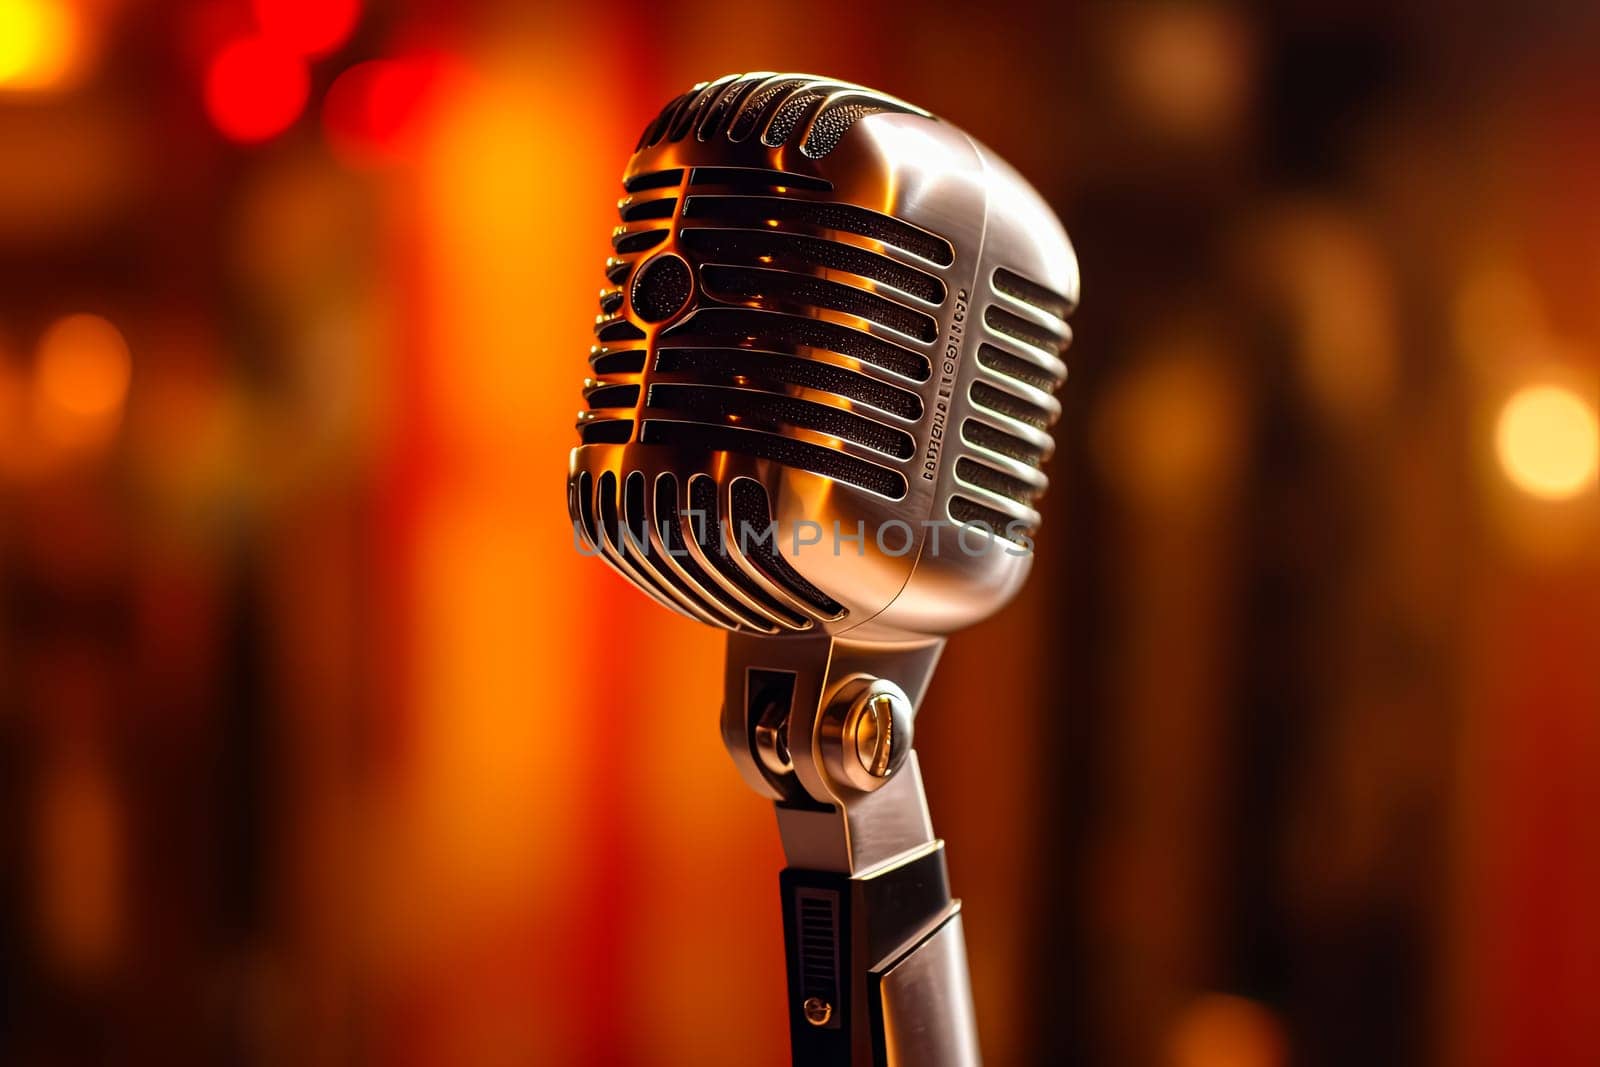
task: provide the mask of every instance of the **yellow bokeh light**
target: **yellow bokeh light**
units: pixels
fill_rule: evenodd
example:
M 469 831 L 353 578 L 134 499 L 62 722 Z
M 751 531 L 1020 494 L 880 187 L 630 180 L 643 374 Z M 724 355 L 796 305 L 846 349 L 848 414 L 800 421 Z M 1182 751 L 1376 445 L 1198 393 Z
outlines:
M 1600 425 L 1593 405 L 1573 390 L 1559 385 L 1532 385 L 1517 390 L 1504 404 L 1497 422 L 1495 443 L 1499 462 L 1512 483 L 1529 494 L 1546 499 L 1566 499 L 1594 486 L 1600 463 Z
M 0 0 L 0 89 L 41 89 L 57 86 L 69 77 L 76 63 L 80 42 L 80 26 L 77 9 L 62 0 Z
M 101 439 L 121 414 L 131 376 L 131 356 L 125 340 L 114 324 L 95 314 L 73 314 L 56 321 L 44 334 L 39 344 L 36 385 L 40 422 L 57 439 L 68 444 L 85 444 Z

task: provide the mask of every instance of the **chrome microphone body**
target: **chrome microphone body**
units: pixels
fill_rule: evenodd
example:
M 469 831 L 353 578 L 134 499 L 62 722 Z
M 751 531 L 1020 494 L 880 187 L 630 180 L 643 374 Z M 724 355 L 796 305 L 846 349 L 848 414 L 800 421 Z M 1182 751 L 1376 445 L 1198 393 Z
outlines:
M 958 901 L 953 900 L 911 747 L 913 719 L 947 634 L 989 616 L 1012 597 L 1029 571 L 1056 401 L 1079 283 L 1075 253 L 1049 206 L 1006 164 L 969 135 L 909 104 L 851 84 L 810 76 L 756 73 L 703 83 L 671 102 L 646 129 L 627 168 L 590 363 L 567 486 L 578 541 L 667 608 L 729 631 L 723 738 L 749 785 L 774 800 L 789 866 L 780 878 L 789 966 L 791 1045 L 796 1063 L 963 1065 L 979 1062 Z

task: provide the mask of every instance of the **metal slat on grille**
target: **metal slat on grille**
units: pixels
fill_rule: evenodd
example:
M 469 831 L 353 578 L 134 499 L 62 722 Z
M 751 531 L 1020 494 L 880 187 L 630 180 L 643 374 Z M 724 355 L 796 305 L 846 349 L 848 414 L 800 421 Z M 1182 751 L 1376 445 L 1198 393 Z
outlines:
M 694 514 L 690 517 L 689 531 L 703 557 L 725 584 L 742 593 L 746 601 L 764 613 L 768 620 L 786 629 L 796 631 L 811 628 L 815 623 L 781 603 L 735 563 L 732 557 L 733 547 L 725 536 L 718 504 L 716 483 L 708 475 L 697 475 L 689 482 L 689 501 Z
M 730 494 L 733 523 L 736 534 L 733 550 L 738 552 L 771 582 L 806 605 L 824 619 L 833 620 L 845 617 L 845 608 L 800 574 L 780 552 L 775 544 L 776 534 L 769 538 L 760 535 L 774 530 L 766 491 L 759 483 L 747 478 L 740 478 L 733 483 Z
M 711 384 L 763 384 L 771 386 L 795 386 L 831 393 L 851 401 L 873 407 L 907 420 L 920 419 L 923 408 L 920 395 L 857 372 L 819 359 L 788 355 L 752 348 L 682 348 L 664 347 L 657 350 L 655 368 L 660 373 L 689 375 Z
M 768 432 L 702 423 L 647 419 L 642 426 L 641 439 L 644 443 L 670 445 L 716 452 L 732 452 L 777 462 L 867 490 L 895 500 L 902 499 L 907 491 L 906 478 L 899 472 L 832 449 Z
M 902 461 L 912 456 L 916 444 L 909 433 L 843 409 L 787 395 L 740 387 L 655 383 L 649 389 L 647 418 L 658 418 L 669 412 L 673 417 L 720 423 L 736 423 L 742 427 L 778 432 L 785 426 L 795 426 L 856 443 Z
M 979 346 L 977 358 L 980 365 L 998 374 L 1051 393 L 1062 384 L 1062 379 L 1053 374 L 1036 362 L 1004 350 L 985 341 Z
M 1074 306 L 1069 298 L 1004 267 L 998 267 L 993 271 L 992 280 L 997 291 L 1038 309 L 1065 323 Z
M 954 263 L 953 247 L 943 237 L 879 212 L 830 199 L 833 185 L 817 177 L 755 167 L 706 165 L 645 172 L 627 179 L 596 330 L 601 342 L 590 354 L 596 377 L 586 391 L 591 409 L 579 422 L 584 443 L 633 442 L 762 459 L 897 500 L 909 491 L 905 468 L 917 452 L 910 422 L 923 416 L 923 400 L 912 384 L 930 379 L 939 312 L 949 293 L 937 269 Z M 639 527 L 666 549 L 688 548 L 689 558 L 653 559 L 629 537 L 609 553 L 664 600 L 691 614 L 733 617 L 740 627 L 797 629 L 842 616 L 845 609 L 796 570 L 770 539 L 724 546 L 713 514 L 712 528 L 671 532 L 684 522 L 673 479 L 650 484 L 629 478 L 617 506 L 623 514 L 649 513 L 665 521 L 664 528 Z M 800 79 L 743 79 L 700 87 L 670 104 L 646 132 L 647 142 L 728 132 L 730 138 L 804 139 L 802 155 L 826 154 L 855 122 L 878 108 L 861 97 Z M 643 265 L 667 250 L 688 260 L 695 302 L 657 317 L 636 307 Z M 770 523 L 767 490 L 756 481 L 740 478 L 730 490 L 728 521 Z M 716 482 L 691 480 L 689 499 L 716 498 Z
M 979 525 L 1024 544 L 1037 516 L 1032 507 L 1048 485 L 1040 469 L 1052 446 L 1047 430 L 1060 411 L 1052 395 L 1065 378 L 1066 368 L 1059 357 L 1072 338 L 1066 319 L 1074 304 L 1070 298 L 1005 267 L 996 267 L 991 274 L 993 298 L 984 310 L 984 325 L 997 336 L 980 342 L 975 356 L 981 372 L 968 388 L 974 411 L 961 423 L 961 453 L 953 473 L 964 488 L 953 492 L 945 504 L 952 521 Z
M 1040 466 L 1044 457 L 1044 450 L 1037 445 L 977 419 L 969 418 L 962 422 L 962 437 L 966 443 L 1036 467 Z
M 977 405 L 1035 427 L 1042 429 L 1047 428 L 1052 420 L 1052 413 L 1012 393 L 996 387 L 984 381 L 973 381 L 970 390 L 970 396 Z
M 753 266 L 769 266 L 812 272 L 823 270 L 845 272 L 885 284 L 930 304 L 941 304 L 946 296 L 945 286 L 937 277 L 888 257 L 857 246 L 804 235 L 770 230 L 745 230 L 690 227 L 680 233 L 680 243 L 704 262 Z
M 606 375 L 639 373 L 644 367 L 646 354 L 643 349 L 633 350 L 611 351 L 602 349 L 590 354 L 589 361 L 595 373 Z
M 688 197 L 683 213 L 686 218 L 715 220 L 721 223 L 747 227 L 789 224 L 818 230 L 843 232 L 877 241 L 943 266 L 953 264 L 955 254 L 949 243 L 936 235 L 879 212 L 849 204 L 771 196 L 732 196 L 713 194 L 695 194 Z
M 658 536 L 665 566 L 683 573 L 685 593 L 690 591 L 707 607 L 719 611 L 733 620 L 736 626 L 766 633 L 779 633 L 781 627 L 763 616 L 760 610 L 749 607 L 738 598 L 727 593 L 693 558 L 684 535 L 683 525 L 684 519 L 678 504 L 678 480 L 672 473 L 664 473 L 656 478 L 654 494 L 652 528 Z
M 971 485 L 1008 498 L 1030 507 L 1041 488 L 1030 483 L 962 455 L 956 462 L 956 475 L 958 479 Z
M 690 185 L 695 186 L 720 186 L 741 190 L 768 192 L 777 189 L 803 190 L 827 192 L 835 188 L 831 182 L 817 177 L 767 168 L 723 166 L 696 166 L 691 172 Z
M 1009 337 L 1053 355 L 1059 354 L 1066 345 L 1069 337 L 991 304 L 985 311 L 985 323 L 991 328 Z
M 668 329 L 665 335 L 686 346 L 700 343 L 763 346 L 776 345 L 801 349 L 819 349 L 844 355 L 916 382 L 926 381 L 931 376 L 931 364 L 926 356 L 862 331 L 828 321 L 770 310 L 735 307 L 702 307 L 686 319 Z
M 579 422 L 580 441 L 584 444 L 626 444 L 631 437 L 634 423 L 632 419 L 599 419 L 581 418 Z
M 748 622 L 742 613 L 731 611 L 718 599 L 707 596 L 688 576 L 677 559 L 669 555 L 668 544 L 661 538 L 662 528 L 654 513 L 652 495 L 648 489 L 643 471 L 632 471 L 625 480 L 623 511 L 627 534 L 625 549 L 636 568 L 649 574 L 689 613 L 718 625 L 735 628 Z
M 702 284 L 709 294 L 728 301 L 750 301 L 762 306 L 798 305 L 834 310 L 898 331 L 924 343 L 931 342 L 936 337 L 937 327 L 932 316 L 854 286 L 790 271 L 765 267 L 733 267 L 707 263 L 701 270 Z

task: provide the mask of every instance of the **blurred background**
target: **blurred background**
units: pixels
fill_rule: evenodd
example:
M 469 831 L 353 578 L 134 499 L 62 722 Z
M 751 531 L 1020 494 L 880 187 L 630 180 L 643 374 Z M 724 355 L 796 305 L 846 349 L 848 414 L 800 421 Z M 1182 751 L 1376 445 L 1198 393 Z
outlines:
M 8 1064 L 783 1064 L 787 1058 L 774 818 L 741 784 L 718 739 L 721 637 L 651 605 L 596 562 L 575 558 L 561 488 L 621 167 L 640 128 L 688 84 L 733 71 L 800 69 L 860 81 L 927 106 L 993 145 L 1060 207 L 1086 280 L 1036 576 L 1010 611 L 953 639 L 917 728 L 931 804 L 966 912 L 981 1034 L 990 1064 L 1563 1066 L 1600 1063 L 1600 497 L 1596 484 L 1600 343 L 1600 10 L 1579 3 L 812 4 L 314 0 L 0 0 L 0 1060 Z

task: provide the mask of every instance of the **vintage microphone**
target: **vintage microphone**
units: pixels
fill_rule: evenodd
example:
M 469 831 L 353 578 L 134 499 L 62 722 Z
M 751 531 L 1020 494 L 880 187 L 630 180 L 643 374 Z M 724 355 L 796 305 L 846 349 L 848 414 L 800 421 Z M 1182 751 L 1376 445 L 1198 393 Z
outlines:
M 706 82 L 672 101 L 646 129 L 628 166 L 578 426 L 582 444 L 571 452 L 568 495 L 578 541 L 667 608 L 729 631 L 722 737 L 748 784 L 774 801 L 788 866 L 781 876 L 793 1059 L 798 1064 L 974 1065 L 979 1059 L 961 923 L 911 747 L 913 719 L 948 633 L 989 616 L 1012 598 L 1029 571 L 1059 386 L 1080 279 L 1072 247 L 1050 208 L 1009 166 L 964 132 L 909 104 L 857 86 L 812 76 L 758 73 Z

